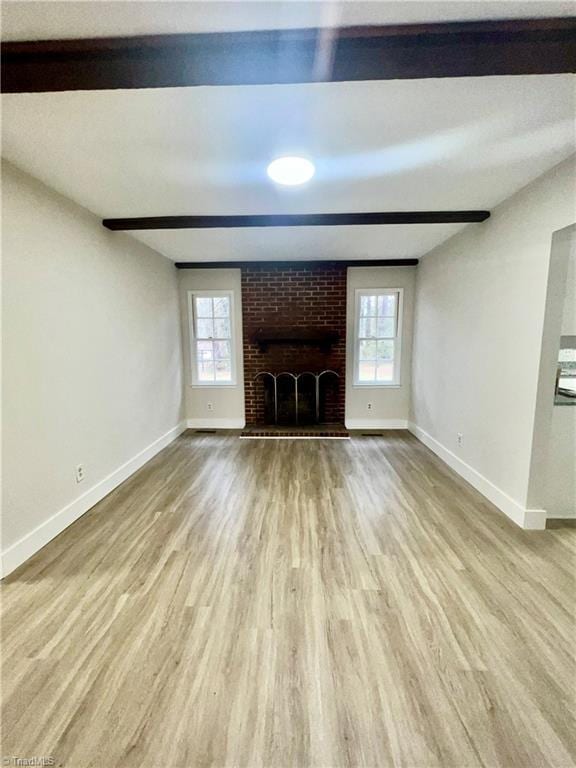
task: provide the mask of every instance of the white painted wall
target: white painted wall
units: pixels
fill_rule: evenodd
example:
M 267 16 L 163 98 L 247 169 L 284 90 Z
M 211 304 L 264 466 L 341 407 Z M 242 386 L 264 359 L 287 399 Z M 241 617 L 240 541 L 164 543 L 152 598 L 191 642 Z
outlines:
M 241 428 L 245 426 L 242 333 L 242 315 L 241 272 L 239 268 L 231 269 L 195 269 L 179 271 L 180 311 L 184 353 L 185 411 L 189 427 L 204 428 Z M 192 290 L 221 290 L 232 291 L 234 296 L 234 319 L 236 384 L 229 386 L 193 386 L 192 375 L 190 357 L 190 340 L 187 292 Z M 212 403 L 212 411 L 208 408 Z
M 576 406 L 553 406 L 551 432 L 547 460 L 547 474 L 541 504 L 546 510 L 548 518 L 576 518 Z M 564 304 L 563 323 L 560 335 L 576 335 L 576 244 L 573 235 L 569 256 Z
M 2 167 L 3 216 L 2 239 L 3 267 L 3 477 L 2 560 L 5 573 L 13 569 L 116 486 L 182 430 L 181 347 L 176 272 L 172 262 L 125 235 L 104 230 L 98 218 L 6 163 Z M 76 484 L 75 466 L 85 464 L 85 481 Z
M 576 406 L 554 405 L 554 393 L 560 337 L 564 335 L 576 335 L 576 225 L 555 234 L 552 245 L 541 360 L 533 444 L 528 504 L 545 509 L 548 518 L 576 518 Z
M 414 295 L 416 275 L 416 267 L 352 267 L 347 270 L 347 336 L 346 389 L 346 426 L 351 429 L 406 428 L 408 422 L 411 391 L 412 344 L 413 329 Z M 355 291 L 362 288 L 404 288 L 403 305 L 401 375 L 400 387 L 377 387 L 355 386 L 353 382 L 355 301 Z M 372 408 L 368 409 L 368 403 L 372 404 Z
M 421 260 L 417 273 L 411 416 L 414 432 L 517 522 L 528 527 L 542 527 L 545 521 L 544 513 L 527 511 L 529 479 L 548 274 L 553 233 L 575 222 L 575 163 L 572 157 L 535 181 L 494 209 L 491 218 L 483 224 L 472 225 Z M 457 445 L 457 432 L 463 435 L 462 446 Z

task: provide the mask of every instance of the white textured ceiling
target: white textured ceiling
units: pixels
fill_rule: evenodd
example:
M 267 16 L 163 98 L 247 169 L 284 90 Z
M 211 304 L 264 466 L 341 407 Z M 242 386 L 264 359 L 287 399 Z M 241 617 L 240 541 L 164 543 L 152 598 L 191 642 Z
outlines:
M 490 208 L 574 152 L 574 76 L 553 75 L 238 87 L 215 87 L 3 95 L 3 155 L 15 164 L 102 217 L 204 214 L 241 214 Z M 134 231 L 133 235 L 175 260 L 223 260 L 307 258 L 378 258 L 419 257 L 462 228 L 462 224 L 402 226 L 221 230 Z M 265 167 L 274 155 L 304 151 L 318 165 L 315 179 L 303 188 L 277 188 L 266 178 Z
M 367 2 L 360 0 L 337 2 L 329 0 L 286 1 L 270 0 L 266 2 L 233 0 L 229 2 L 206 0 L 199 2 L 125 1 L 89 0 L 60 2 L 25 0 L 21 1 L 5 0 L 2 4 L 2 40 L 23 40 L 233 30 L 240 30 L 339 25 L 388 24 L 574 15 L 574 3 L 551 0 L 511 0 L 507 2 L 487 0 L 453 0 L 445 2 L 406 0 Z

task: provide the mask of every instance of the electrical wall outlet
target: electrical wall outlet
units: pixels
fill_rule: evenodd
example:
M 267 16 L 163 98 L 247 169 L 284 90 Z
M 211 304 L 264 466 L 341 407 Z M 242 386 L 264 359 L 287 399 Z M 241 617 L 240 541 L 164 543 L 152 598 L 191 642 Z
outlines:
M 463 443 L 463 437 L 462 433 L 457 433 L 457 443 L 458 447 L 462 447 Z
M 83 464 L 80 464 L 76 466 L 75 472 L 76 482 L 79 483 L 83 482 L 85 478 L 85 468 Z
M 368 403 L 367 404 L 367 410 L 372 410 L 372 403 L 370 402 Z
M 207 405 L 207 410 L 209 411 L 213 411 L 213 404 L 212 402 L 208 402 Z

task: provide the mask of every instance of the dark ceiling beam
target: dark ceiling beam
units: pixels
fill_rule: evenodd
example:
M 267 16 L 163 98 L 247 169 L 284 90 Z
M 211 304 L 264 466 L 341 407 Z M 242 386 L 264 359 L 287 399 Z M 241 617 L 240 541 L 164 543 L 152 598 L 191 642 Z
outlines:
M 576 71 L 576 18 L 556 18 L 338 28 L 207 33 L 89 39 L 9 42 L 2 46 L 2 91 L 7 93 L 82 90 L 151 88 L 210 85 L 243 85 L 506 75 L 548 74 Z
M 385 225 L 443 224 L 482 222 L 490 216 L 490 212 L 483 210 L 463 210 L 461 211 L 424 211 L 333 213 L 306 214 L 252 215 L 208 215 L 114 218 L 102 219 L 103 226 L 113 231 L 183 229 L 230 228 L 342 226 Z
M 180 269 L 201 269 L 232 268 L 260 268 L 265 271 L 272 269 L 303 268 L 307 269 L 320 268 L 370 267 L 379 266 L 391 267 L 404 266 L 417 266 L 420 261 L 416 258 L 395 258 L 397 259 L 357 260 L 320 260 L 262 261 L 258 260 L 246 261 L 198 262 L 175 262 L 175 268 Z

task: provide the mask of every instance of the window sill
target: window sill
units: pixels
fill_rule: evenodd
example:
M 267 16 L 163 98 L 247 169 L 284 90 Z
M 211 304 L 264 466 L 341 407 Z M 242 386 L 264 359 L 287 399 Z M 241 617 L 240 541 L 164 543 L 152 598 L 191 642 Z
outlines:
M 402 385 L 398 383 L 388 384 L 374 384 L 370 383 L 366 384 L 354 382 L 352 386 L 355 388 L 364 390 L 367 389 L 398 389 L 402 388 Z
M 234 388 L 238 386 L 237 382 L 227 383 L 193 383 L 189 384 L 190 387 L 196 389 L 219 389 Z

